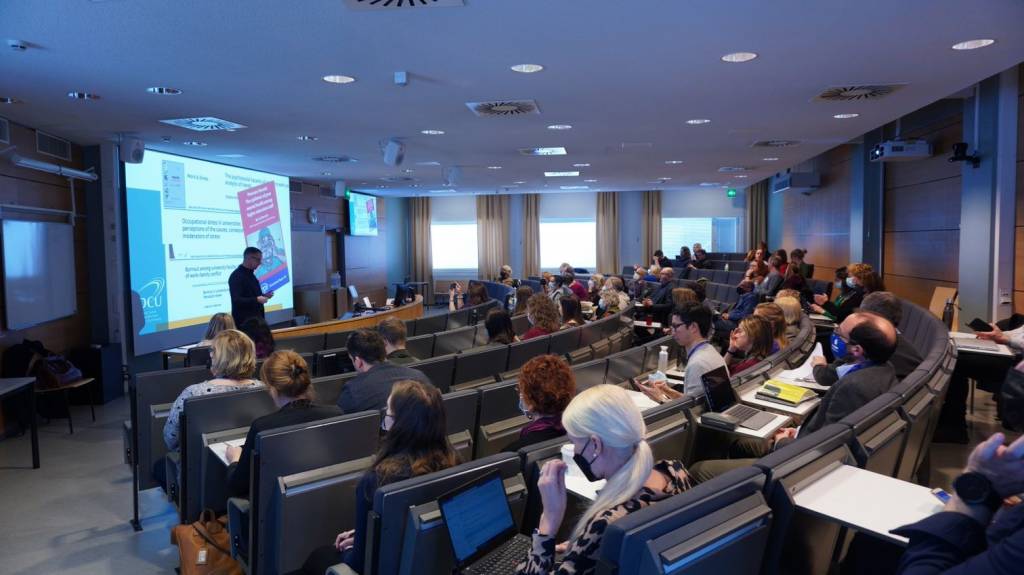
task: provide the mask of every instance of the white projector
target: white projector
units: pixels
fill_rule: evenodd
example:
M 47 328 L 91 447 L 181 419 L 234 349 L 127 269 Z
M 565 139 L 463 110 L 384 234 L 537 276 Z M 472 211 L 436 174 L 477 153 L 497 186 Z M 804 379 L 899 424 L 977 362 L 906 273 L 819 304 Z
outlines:
M 908 161 L 922 159 L 931 157 L 932 153 L 930 144 L 924 140 L 895 140 L 884 142 L 875 146 L 870 152 L 869 159 L 874 162 L 881 161 L 885 162 L 892 161 Z

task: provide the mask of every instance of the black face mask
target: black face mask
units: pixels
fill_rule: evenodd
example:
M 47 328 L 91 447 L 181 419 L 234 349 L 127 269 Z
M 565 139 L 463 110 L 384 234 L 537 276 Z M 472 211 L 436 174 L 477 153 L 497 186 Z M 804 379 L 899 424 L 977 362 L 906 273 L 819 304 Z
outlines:
M 593 482 L 600 480 L 594 473 L 590 465 L 596 460 L 596 455 L 592 460 L 588 461 L 586 459 L 582 454 L 589 445 L 590 441 L 589 438 L 580 454 L 574 454 L 572 458 L 588 481 Z

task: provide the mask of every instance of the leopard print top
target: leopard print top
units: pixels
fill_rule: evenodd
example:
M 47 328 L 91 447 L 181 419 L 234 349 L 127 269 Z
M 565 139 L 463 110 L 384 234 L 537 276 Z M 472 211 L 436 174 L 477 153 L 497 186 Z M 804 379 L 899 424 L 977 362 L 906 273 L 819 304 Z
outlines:
M 596 558 L 604 532 L 610 523 L 653 503 L 681 493 L 691 487 L 691 482 L 682 463 L 676 460 L 661 460 L 654 465 L 654 469 L 666 476 L 668 484 L 662 492 L 655 492 L 645 486 L 631 499 L 594 516 L 585 527 L 584 535 L 572 541 L 561 562 L 555 564 L 555 536 L 541 534 L 535 529 L 532 538 L 534 544 L 527 560 L 518 566 L 516 575 L 583 575 L 595 573 Z

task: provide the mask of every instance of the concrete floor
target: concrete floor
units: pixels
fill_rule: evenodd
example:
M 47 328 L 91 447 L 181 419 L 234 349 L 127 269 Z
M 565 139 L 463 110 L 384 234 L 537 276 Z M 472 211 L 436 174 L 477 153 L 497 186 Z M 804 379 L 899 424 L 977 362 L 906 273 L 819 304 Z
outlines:
M 132 514 L 130 469 L 122 461 L 121 422 L 128 417 L 127 401 L 123 398 L 97 409 L 97 422 L 91 423 L 87 407 L 75 407 L 76 434 L 69 436 L 66 421 L 56 420 L 40 427 L 42 469 L 31 470 L 30 443 L 27 435 L 0 441 L 0 575 L 21 575 L 51 573 L 90 575 L 169 573 L 178 565 L 177 549 L 169 544 L 169 530 L 176 520 L 176 514 L 157 489 L 144 492 L 141 499 L 142 532 L 134 532 L 129 523 Z M 978 392 L 975 402 L 975 413 L 968 416 L 971 423 L 971 445 L 935 444 L 932 448 L 932 484 L 949 489 L 952 480 L 959 472 L 971 447 L 1000 428 L 994 420 L 994 406 L 988 393 Z

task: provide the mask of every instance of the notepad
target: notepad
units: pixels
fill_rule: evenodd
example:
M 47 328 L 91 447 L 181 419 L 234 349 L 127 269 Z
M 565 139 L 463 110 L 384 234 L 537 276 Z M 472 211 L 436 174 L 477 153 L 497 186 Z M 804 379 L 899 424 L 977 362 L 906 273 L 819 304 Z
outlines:
M 812 360 L 816 357 L 824 357 L 823 349 L 821 343 L 817 343 L 811 354 L 802 365 L 794 369 L 781 371 L 772 378 L 790 384 L 817 391 L 828 391 L 828 387 L 817 384 L 813 376 L 813 365 Z
M 230 465 L 226 455 L 228 445 L 239 447 L 245 446 L 244 445 L 246 437 L 242 437 L 222 442 L 210 444 L 208 447 L 224 464 L 226 466 Z
M 767 401 L 778 402 L 786 405 L 795 406 L 806 401 L 816 398 L 817 396 L 812 390 L 775 379 L 768 379 L 757 392 L 756 397 Z
M 643 393 L 635 390 L 626 390 L 634 404 L 637 408 L 643 411 L 659 406 L 660 404 L 656 402 Z

